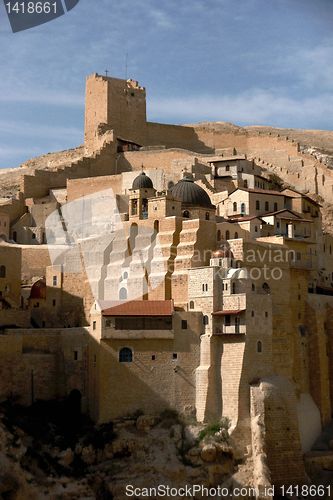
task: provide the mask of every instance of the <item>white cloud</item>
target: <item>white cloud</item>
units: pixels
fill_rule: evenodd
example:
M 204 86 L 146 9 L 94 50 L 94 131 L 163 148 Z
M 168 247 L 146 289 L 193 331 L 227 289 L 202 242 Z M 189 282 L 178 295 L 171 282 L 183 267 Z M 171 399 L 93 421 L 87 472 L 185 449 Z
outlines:
M 77 138 L 83 135 L 82 129 L 71 127 L 52 125 L 46 125 L 42 124 L 17 121 L 9 122 L 5 120 L 0 120 L 0 133 L 29 138 L 33 137 L 40 139 L 61 139 L 63 138 L 77 140 Z
M 254 124 L 266 124 L 304 128 L 313 126 L 317 123 L 324 123 L 323 117 L 327 115 L 328 121 L 333 112 L 333 94 L 320 94 L 314 97 L 293 98 L 289 96 L 284 96 L 273 90 L 254 89 L 237 95 L 210 96 L 206 95 L 185 97 L 155 98 L 151 100 L 149 108 L 149 119 L 154 120 L 158 118 L 163 121 L 176 120 L 180 123 L 203 121 L 230 121 L 235 123 Z

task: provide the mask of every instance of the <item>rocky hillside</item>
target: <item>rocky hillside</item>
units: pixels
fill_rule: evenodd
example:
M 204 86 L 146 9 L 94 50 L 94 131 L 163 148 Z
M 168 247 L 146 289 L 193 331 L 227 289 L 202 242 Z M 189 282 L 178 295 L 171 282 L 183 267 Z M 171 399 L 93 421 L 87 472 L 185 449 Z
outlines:
M 23 408 L 7 402 L 0 405 L 0 498 L 45 500 L 50 499 L 124 499 L 126 485 L 130 484 L 137 488 L 156 487 L 161 484 L 175 488 L 189 484 L 201 484 L 212 487 L 223 484 L 227 487 L 251 484 L 252 462 L 235 460 L 225 421 L 205 427 L 193 422 L 184 422 L 173 412 L 164 412 L 159 416 L 135 415 L 107 424 L 95 426 L 83 417 L 69 412 L 65 402 L 53 402 L 36 403 L 30 408 Z
M 84 146 L 80 146 L 76 148 L 47 154 L 29 160 L 16 168 L 8 168 L 0 169 L 0 197 L 10 197 L 16 194 L 19 189 L 21 174 L 32 174 L 36 170 L 52 170 L 69 164 L 82 158 L 84 153 Z

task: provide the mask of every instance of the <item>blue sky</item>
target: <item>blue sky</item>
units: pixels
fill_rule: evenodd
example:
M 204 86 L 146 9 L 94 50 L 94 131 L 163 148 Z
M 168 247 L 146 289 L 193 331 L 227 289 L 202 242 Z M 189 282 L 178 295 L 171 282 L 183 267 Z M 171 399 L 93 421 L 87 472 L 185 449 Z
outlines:
M 0 8 L 0 71 L 0 167 L 15 166 L 36 155 L 75 146 L 83 142 L 84 89 L 86 75 L 94 72 L 103 73 L 107 68 L 112 76 L 125 77 L 125 60 L 128 53 L 128 77 L 136 79 L 147 88 L 149 120 L 170 123 L 187 123 L 208 120 L 287 127 L 333 129 L 333 0 L 80 0 L 79 5 L 63 17 L 37 28 L 12 34 L 2 4 Z

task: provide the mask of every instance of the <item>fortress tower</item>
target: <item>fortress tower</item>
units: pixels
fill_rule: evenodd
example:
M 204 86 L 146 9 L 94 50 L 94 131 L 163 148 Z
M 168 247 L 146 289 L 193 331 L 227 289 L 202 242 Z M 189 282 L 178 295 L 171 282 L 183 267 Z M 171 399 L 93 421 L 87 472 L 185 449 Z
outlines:
M 133 80 L 126 80 L 114 78 L 93 74 L 88 77 L 86 83 L 85 128 L 85 147 L 88 154 L 98 149 L 101 145 L 101 137 L 105 132 L 113 130 L 114 140 L 119 139 L 141 145 L 145 144 L 146 128 L 146 93 L 145 88 L 139 86 L 138 82 Z

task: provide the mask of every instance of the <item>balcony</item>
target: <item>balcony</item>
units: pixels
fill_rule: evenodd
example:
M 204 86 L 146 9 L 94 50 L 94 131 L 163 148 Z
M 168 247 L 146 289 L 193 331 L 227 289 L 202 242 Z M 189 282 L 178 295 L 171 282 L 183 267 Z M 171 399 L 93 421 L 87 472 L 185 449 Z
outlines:
M 290 264 L 290 268 L 300 269 L 304 269 L 309 270 L 313 268 L 312 261 L 311 259 L 306 259 L 302 260 L 296 260 L 290 261 L 289 266 Z
M 213 334 L 216 335 L 245 335 L 246 333 L 246 325 L 221 325 L 223 326 L 218 326 L 213 329 Z
M 146 329 L 138 330 L 127 330 L 121 329 L 118 330 L 112 327 L 108 328 L 107 327 L 102 330 L 102 334 L 101 338 L 105 340 L 111 339 L 112 340 L 133 340 L 152 339 L 165 340 L 174 339 L 174 330 L 150 330 Z

